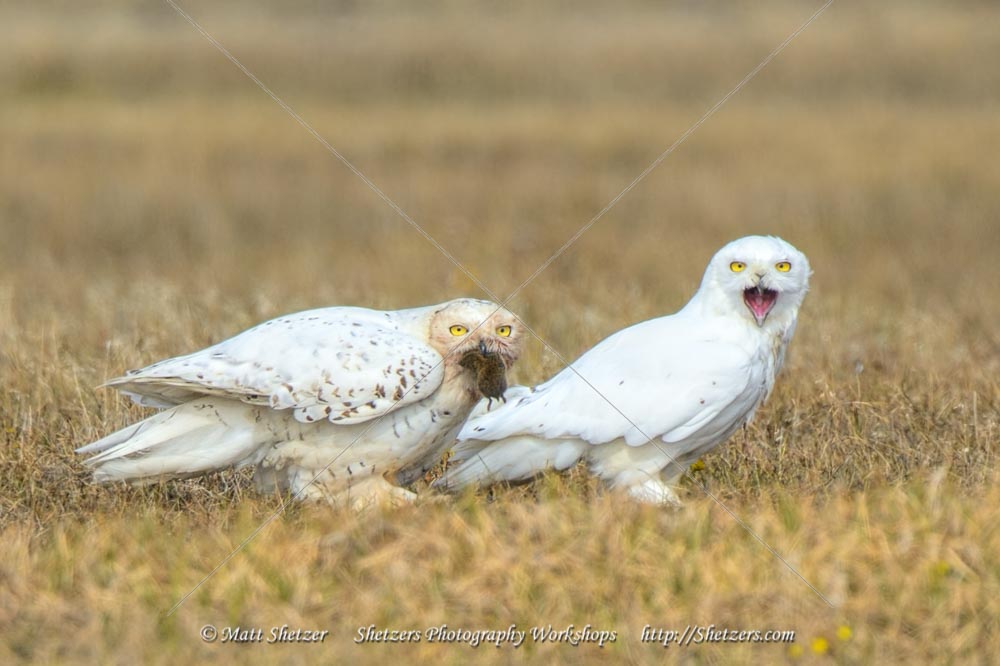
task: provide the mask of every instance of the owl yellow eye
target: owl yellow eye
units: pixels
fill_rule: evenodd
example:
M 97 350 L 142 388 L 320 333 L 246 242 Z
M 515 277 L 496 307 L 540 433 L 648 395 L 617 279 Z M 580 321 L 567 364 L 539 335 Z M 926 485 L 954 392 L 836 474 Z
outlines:
M 745 262 L 735 261 L 730 264 L 730 268 L 732 272 L 742 272 L 746 267 Z
M 454 336 L 462 336 L 468 333 L 468 329 L 464 326 L 460 325 L 452 325 L 449 329 L 450 333 Z
M 502 337 L 506 337 L 510 336 L 512 329 L 510 325 L 504 325 L 497 328 L 496 331 L 497 335 Z
M 787 272 L 791 269 L 791 265 L 788 261 L 783 261 L 776 264 L 775 267 L 778 271 L 783 272 Z

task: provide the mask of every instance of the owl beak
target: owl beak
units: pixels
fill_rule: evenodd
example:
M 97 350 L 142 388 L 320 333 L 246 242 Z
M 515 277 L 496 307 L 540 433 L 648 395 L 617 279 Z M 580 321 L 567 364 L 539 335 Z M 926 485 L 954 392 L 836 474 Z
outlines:
M 516 359 L 516 356 L 512 354 L 510 348 L 502 341 L 492 336 L 479 340 L 477 348 L 478 352 L 481 356 L 499 355 L 503 360 L 508 369 L 510 368 Z
M 759 285 L 743 291 L 743 299 L 745 304 L 751 312 L 758 326 L 762 327 L 768 315 L 776 303 L 778 295 L 777 291 L 765 288 Z

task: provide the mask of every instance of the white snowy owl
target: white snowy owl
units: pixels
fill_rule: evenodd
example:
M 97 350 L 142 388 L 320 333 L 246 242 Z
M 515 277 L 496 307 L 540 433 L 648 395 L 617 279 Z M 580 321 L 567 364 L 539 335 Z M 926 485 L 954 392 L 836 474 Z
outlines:
M 750 419 L 770 393 L 795 328 L 798 311 L 807 290 L 810 268 L 806 257 L 787 242 L 775 237 L 749 236 L 729 243 L 711 259 L 697 293 L 683 309 L 672 315 L 639 323 L 609 336 L 547 382 L 533 388 L 511 387 L 504 406 L 473 416 L 460 431 L 452 460 L 459 464 L 435 483 L 438 488 L 454 489 L 473 483 L 524 480 L 547 468 L 565 470 L 582 459 L 610 486 L 626 489 L 634 498 L 653 503 L 679 502 L 671 487 L 694 460 L 724 441 Z
M 437 305 L 397 311 L 378 311 L 353 307 L 334 307 L 297 313 L 268 321 L 207 349 L 156 363 L 106 383 L 142 404 L 166 410 L 77 450 L 94 456 L 87 460 L 96 481 L 143 481 L 189 477 L 229 467 L 256 466 L 255 479 L 260 490 L 289 489 L 298 497 L 325 498 L 357 505 L 381 499 L 412 499 L 415 495 L 394 484 L 402 477 L 414 477 L 437 460 L 480 397 L 473 372 L 460 364 L 464 353 L 474 349 L 498 355 L 509 369 L 519 354 L 522 336 L 510 313 L 487 301 L 460 299 Z

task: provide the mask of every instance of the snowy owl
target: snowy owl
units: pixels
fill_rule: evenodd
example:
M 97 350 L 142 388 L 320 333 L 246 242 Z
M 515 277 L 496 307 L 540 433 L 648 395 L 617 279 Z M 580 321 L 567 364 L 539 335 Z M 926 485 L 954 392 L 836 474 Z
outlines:
M 513 387 L 506 393 L 507 403 L 488 412 L 480 407 L 460 431 L 452 460 L 458 464 L 434 484 L 440 488 L 453 489 L 470 484 L 528 479 L 544 469 L 566 470 L 583 458 L 593 472 L 613 487 L 626 489 L 634 499 L 656 503 L 679 503 L 672 486 L 694 460 L 724 441 L 750 419 L 770 393 L 795 328 L 798 311 L 808 288 L 810 268 L 806 257 L 787 242 L 775 237 L 750 236 L 730 242 L 711 259 L 696 295 L 678 313 L 633 325 L 608 337 L 548 381 L 534 388 Z
M 144 481 L 189 477 L 229 467 L 256 466 L 255 480 L 259 490 L 289 489 L 298 497 L 325 498 L 358 506 L 372 501 L 413 499 L 416 495 L 392 483 L 402 476 L 415 476 L 438 460 L 479 398 L 476 372 L 462 365 L 463 355 L 470 351 L 501 360 L 508 369 L 518 356 L 523 337 L 511 314 L 489 301 L 459 299 L 437 305 L 397 311 L 378 311 L 354 307 L 333 307 L 297 313 L 268 321 L 200 352 L 159 362 L 106 383 L 143 405 L 166 409 L 78 450 L 93 455 L 85 463 L 93 468 L 95 481 Z

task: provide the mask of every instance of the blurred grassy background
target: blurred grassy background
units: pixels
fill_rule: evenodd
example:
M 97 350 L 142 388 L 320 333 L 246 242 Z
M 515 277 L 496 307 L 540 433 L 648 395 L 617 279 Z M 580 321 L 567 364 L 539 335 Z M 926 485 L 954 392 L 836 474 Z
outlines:
M 0 655 L 28 661 L 244 658 L 253 661 L 512 658 L 493 649 L 356 647 L 350 642 L 358 625 L 608 624 L 622 635 L 609 649 L 536 647 L 517 654 L 549 661 L 612 658 L 643 662 L 663 659 L 664 650 L 637 642 L 643 624 L 796 628 L 807 659 L 896 661 L 978 655 L 998 636 L 997 454 L 1000 442 L 1000 269 L 999 9 L 990 2 L 839 2 L 512 302 L 512 308 L 568 359 L 630 322 L 674 311 L 692 294 L 714 249 L 749 232 L 779 234 L 808 254 L 815 272 L 785 375 L 753 427 L 708 458 L 699 478 L 840 606 L 832 612 L 694 486 L 677 514 L 632 507 L 599 492 L 582 474 L 483 497 L 362 518 L 305 507 L 266 531 L 169 621 L 159 617 L 280 502 L 251 496 L 239 473 L 142 490 L 90 487 L 72 449 L 139 417 L 140 411 L 92 387 L 128 368 L 198 348 L 276 314 L 335 303 L 401 308 L 482 293 L 163 2 L 0 4 L 0 516 L 3 557 Z M 505 297 L 818 7 L 819 3 L 641 2 L 306 2 L 189 2 L 184 8 L 496 293 Z M 298 622 L 333 631 L 323 647 L 243 648 L 200 643 L 196 629 L 206 622 L 267 626 Z M 708 662 L 795 659 L 785 646 L 714 645 L 669 652 L 668 658 Z M 541 382 L 561 366 L 535 342 L 515 373 L 523 383 Z M 813 654 L 811 640 L 825 637 L 833 647 Z M 841 625 L 853 627 L 850 642 L 833 637 Z

